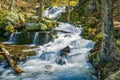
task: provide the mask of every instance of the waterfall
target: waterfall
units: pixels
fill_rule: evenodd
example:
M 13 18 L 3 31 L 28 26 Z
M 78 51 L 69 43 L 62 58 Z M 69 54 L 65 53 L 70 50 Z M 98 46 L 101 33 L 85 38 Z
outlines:
M 39 41 L 39 32 L 35 32 L 35 35 L 33 40 L 33 44 L 37 44 Z
M 17 36 L 21 33 L 19 32 L 15 32 L 11 34 L 8 41 L 4 43 L 11 44 L 17 43 L 17 39 L 18 37 Z
M 11 42 L 15 42 L 16 41 L 15 38 L 15 34 L 13 32 L 10 36 L 8 41 Z
M 72 33 L 57 32 L 58 38 L 51 41 L 45 44 L 39 46 L 39 50 L 37 47 L 36 51 L 34 48 L 34 50 L 37 54 L 37 55 L 30 58 L 24 63 L 19 65 L 25 72 L 20 75 L 15 75 L 13 74 L 11 69 L 7 70 L 3 68 L 0 69 L 4 73 L 0 76 L 0 80 L 37 80 L 97 80 L 97 78 L 92 74 L 94 71 L 91 65 L 88 61 L 87 55 L 88 57 L 89 51 L 93 48 L 94 44 L 95 43 L 89 40 L 83 39 L 80 35 L 82 29 L 80 28 L 78 28 L 70 24 L 66 23 L 60 23 L 60 24 L 57 28 L 56 26 L 56 30 L 61 30 L 70 32 Z M 66 58 L 67 62 L 65 65 L 60 65 L 57 63 L 60 58 L 60 50 L 67 46 L 71 47 L 70 48 L 70 52 Z M 35 35 L 34 40 L 37 41 L 39 36 L 43 37 L 43 34 L 40 35 L 40 32 L 36 32 Z M 47 38 L 47 35 L 46 36 Z
M 54 28 L 57 30 L 61 30 L 63 32 L 57 32 L 58 38 L 51 41 L 45 44 L 39 45 L 40 46 L 36 49 L 33 50 L 37 53 L 37 54 L 38 55 L 28 58 L 28 60 L 24 63 L 17 65 L 20 66 L 25 72 L 20 75 L 14 75 L 11 69 L 7 69 L 1 68 L 0 71 L 3 72 L 0 76 L 0 80 L 97 80 L 96 76 L 94 74 L 93 76 L 94 70 L 88 60 L 88 55 L 93 47 L 95 43 L 90 40 L 83 39 L 80 35 L 82 28 L 80 27 L 76 27 L 73 25 L 66 23 L 60 23 L 58 27 Z M 66 58 L 67 62 L 65 65 L 59 65 L 58 62 L 61 57 L 60 58 L 60 53 L 61 49 L 66 48 L 64 47 L 69 46 L 70 48 L 70 52 L 67 56 Z M 37 44 L 43 41 L 44 42 L 50 41 L 48 35 L 44 33 L 36 32 L 34 38 L 33 43 L 36 44 Z M 52 13 L 50 12 L 49 18 L 52 18 L 57 16 L 59 15 L 56 15 L 59 10 L 60 12 L 60 8 L 56 8 L 56 9 L 49 10 L 53 12 Z M 44 16 L 48 15 L 47 10 L 46 11 L 44 15 Z M 70 33 L 64 33 L 64 31 L 68 32 Z M 42 36 L 42 40 L 41 38 Z
M 43 16 L 45 17 L 54 19 L 60 16 L 62 12 L 65 12 L 65 7 L 59 7 L 55 6 L 51 8 L 48 8 L 48 9 L 44 11 Z
M 49 42 L 49 39 L 50 35 L 49 34 L 45 34 L 45 43 Z
M 35 44 L 39 45 L 42 45 L 49 42 L 51 39 L 51 38 L 48 32 L 40 31 L 39 32 L 35 32 L 34 39 L 33 40 L 33 44 L 37 45 Z

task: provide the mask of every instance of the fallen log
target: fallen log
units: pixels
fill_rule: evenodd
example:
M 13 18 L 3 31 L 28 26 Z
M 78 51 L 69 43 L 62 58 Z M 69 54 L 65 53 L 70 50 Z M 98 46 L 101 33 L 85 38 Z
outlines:
M 4 53 L 0 51 L 0 55 L 3 55 Z
M 9 52 L 4 48 L 1 47 L 0 51 L 1 49 L 1 53 L 5 53 L 3 54 L 10 66 L 14 71 L 15 73 L 19 74 L 23 72 L 25 72 L 17 66 L 11 57 Z

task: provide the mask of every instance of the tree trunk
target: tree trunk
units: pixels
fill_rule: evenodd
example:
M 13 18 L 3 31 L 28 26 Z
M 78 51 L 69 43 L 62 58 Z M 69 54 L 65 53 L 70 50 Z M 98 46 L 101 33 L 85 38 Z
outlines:
M 13 12 L 13 7 L 15 2 L 16 1 L 12 0 L 11 1 L 10 7 L 9 7 L 11 12 Z
M 70 0 L 68 0 L 68 14 L 67 21 L 70 22 Z
M 0 47 L 0 54 L 4 55 L 4 56 L 11 67 L 14 71 L 15 72 L 18 74 L 23 73 L 21 72 L 25 72 L 17 66 L 11 57 L 9 52 L 4 48 Z
M 96 0 L 93 0 L 93 8 L 92 12 L 96 12 L 97 10 Z
M 115 42 L 114 37 L 113 31 L 114 32 L 113 28 L 114 30 L 113 25 L 113 18 L 112 13 L 113 15 L 112 11 L 113 12 L 112 8 L 113 6 L 113 0 L 102 0 L 103 14 L 103 20 L 104 24 L 102 28 L 102 40 L 101 55 L 101 60 L 103 61 L 111 59 L 111 56 L 111 55 L 115 55 L 114 56 L 112 56 L 113 58 L 115 56 L 116 51 L 116 50 Z
M 38 21 L 41 22 L 42 21 L 42 17 L 43 5 L 43 0 L 39 0 L 39 16 Z
M 78 3 L 78 7 L 79 7 L 84 4 L 84 3 L 88 1 L 89 0 L 79 0 Z

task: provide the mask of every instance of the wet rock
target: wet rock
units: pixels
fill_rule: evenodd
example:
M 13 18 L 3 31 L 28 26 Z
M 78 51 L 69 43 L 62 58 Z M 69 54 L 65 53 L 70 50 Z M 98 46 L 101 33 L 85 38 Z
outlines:
M 54 67 L 51 65 L 46 65 L 45 64 L 44 69 L 45 74 L 52 74 L 54 71 Z
M 63 65 L 67 63 L 67 61 L 66 57 L 60 57 L 58 64 Z
M 63 48 L 60 53 L 60 56 L 63 57 L 65 56 L 66 58 L 69 52 L 70 54 L 70 47 L 68 46 L 64 48 Z
M 63 48 L 60 53 L 60 58 L 58 62 L 58 64 L 63 65 L 67 63 L 67 56 L 70 52 L 70 47 L 68 46 L 64 48 Z

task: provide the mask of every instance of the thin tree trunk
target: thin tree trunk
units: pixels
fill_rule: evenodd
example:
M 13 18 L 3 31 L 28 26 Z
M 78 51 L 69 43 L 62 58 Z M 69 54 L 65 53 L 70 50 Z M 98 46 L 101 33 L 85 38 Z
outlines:
M 38 21 L 41 22 L 42 21 L 42 17 L 43 5 L 43 0 L 39 0 L 39 16 Z
M 120 0 L 118 0 L 119 10 L 119 18 L 120 16 Z
M 13 12 L 13 8 L 15 1 L 13 0 L 11 0 L 10 9 L 11 12 Z
M 93 12 L 96 12 L 97 10 L 96 0 L 93 0 L 93 5 L 94 9 L 93 7 Z
M 101 59 L 102 61 L 107 60 L 111 59 L 110 58 L 110 55 L 113 54 L 115 54 L 116 50 L 115 42 L 114 37 L 113 31 L 114 33 L 113 26 L 113 18 L 112 13 L 113 15 L 112 11 L 113 12 L 112 8 L 113 6 L 113 0 L 102 0 L 103 14 L 103 20 L 104 24 L 102 28 L 102 38 L 103 36 L 102 40 L 101 55 Z M 114 57 L 113 55 L 112 57 Z
M 68 16 L 67 19 L 69 23 L 70 21 L 70 0 L 68 0 Z
M 19 74 L 23 72 L 25 72 L 17 66 L 11 57 L 9 52 L 4 48 L 0 47 L 0 54 L 5 55 L 3 56 L 7 59 L 6 60 L 14 71 L 15 72 Z

